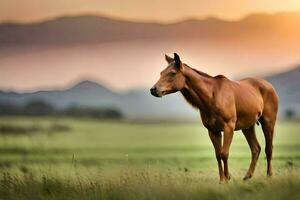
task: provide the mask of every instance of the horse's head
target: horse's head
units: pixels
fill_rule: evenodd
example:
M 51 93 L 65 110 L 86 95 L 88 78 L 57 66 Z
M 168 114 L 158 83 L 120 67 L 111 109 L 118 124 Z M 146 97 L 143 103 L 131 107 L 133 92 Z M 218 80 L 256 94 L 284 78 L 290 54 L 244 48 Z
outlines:
M 150 90 L 151 94 L 156 97 L 161 97 L 168 94 L 173 93 L 174 93 L 183 89 L 185 85 L 185 77 L 182 72 L 183 68 L 183 65 L 181 61 L 179 56 L 175 53 L 174 54 L 174 58 L 168 57 L 170 56 L 165 55 L 165 58 L 168 63 L 168 65 L 160 74 L 160 78 L 157 82 Z

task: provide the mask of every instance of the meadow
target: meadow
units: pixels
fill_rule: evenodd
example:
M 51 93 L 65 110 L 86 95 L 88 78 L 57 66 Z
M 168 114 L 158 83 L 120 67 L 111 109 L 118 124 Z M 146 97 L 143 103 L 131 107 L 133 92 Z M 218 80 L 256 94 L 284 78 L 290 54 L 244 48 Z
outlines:
M 270 178 L 266 178 L 266 163 L 264 151 L 261 152 L 254 176 L 250 181 L 243 181 L 242 178 L 248 168 L 251 154 L 247 142 L 240 131 L 236 131 L 230 152 L 229 165 L 232 178 L 228 183 L 219 184 L 219 180 L 213 146 L 210 141 L 206 130 L 200 122 L 186 123 L 173 122 L 153 123 L 121 120 L 115 121 L 46 117 L 33 118 L 23 117 L 0 117 L 0 124 L 0 195 L 0 199 L 224 199 L 300 199 L 300 142 L 299 138 L 300 122 L 282 122 L 277 123 L 274 144 L 274 156 L 273 161 L 274 175 Z M 259 126 L 256 126 L 257 135 L 263 150 L 264 146 L 264 138 Z

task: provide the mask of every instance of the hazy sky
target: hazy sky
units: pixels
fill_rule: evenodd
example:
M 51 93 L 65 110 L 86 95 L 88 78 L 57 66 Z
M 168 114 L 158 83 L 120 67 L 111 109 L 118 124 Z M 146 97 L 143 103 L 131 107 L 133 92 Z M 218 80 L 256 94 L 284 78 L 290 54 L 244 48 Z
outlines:
M 76 14 L 89 13 L 102 14 L 115 17 L 136 20 L 172 21 L 184 18 L 197 17 L 203 17 L 209 15 L 230 19 L 234 19 L 239 18 L 246 14 L 254 12 L 272 12 L 283 11 L 300 10 L 300 0 L 0 0 L 0 21 L 35 21 L 67 14 Z

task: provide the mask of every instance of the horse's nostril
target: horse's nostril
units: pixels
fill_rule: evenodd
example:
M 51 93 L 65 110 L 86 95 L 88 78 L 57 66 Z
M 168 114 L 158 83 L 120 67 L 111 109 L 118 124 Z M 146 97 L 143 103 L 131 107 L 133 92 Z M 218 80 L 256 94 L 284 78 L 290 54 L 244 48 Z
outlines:
M 157 89 L 155 88 L 157 87 L 152 87 L 150 90 L 151 94 L 155 94 Z

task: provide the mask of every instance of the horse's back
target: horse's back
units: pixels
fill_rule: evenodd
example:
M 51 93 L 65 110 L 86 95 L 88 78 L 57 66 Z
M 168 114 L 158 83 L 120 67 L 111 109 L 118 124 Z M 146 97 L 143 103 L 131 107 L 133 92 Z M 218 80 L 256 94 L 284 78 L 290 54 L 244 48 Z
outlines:
M 263 79 L 253 78 L 247 78 L 237 81 L 243 84 L 248 85 L 259 92 L 265 101 L 271 101 L 278 102 L 278 97 L 277 93 L 275 89 L 271 83 Z

